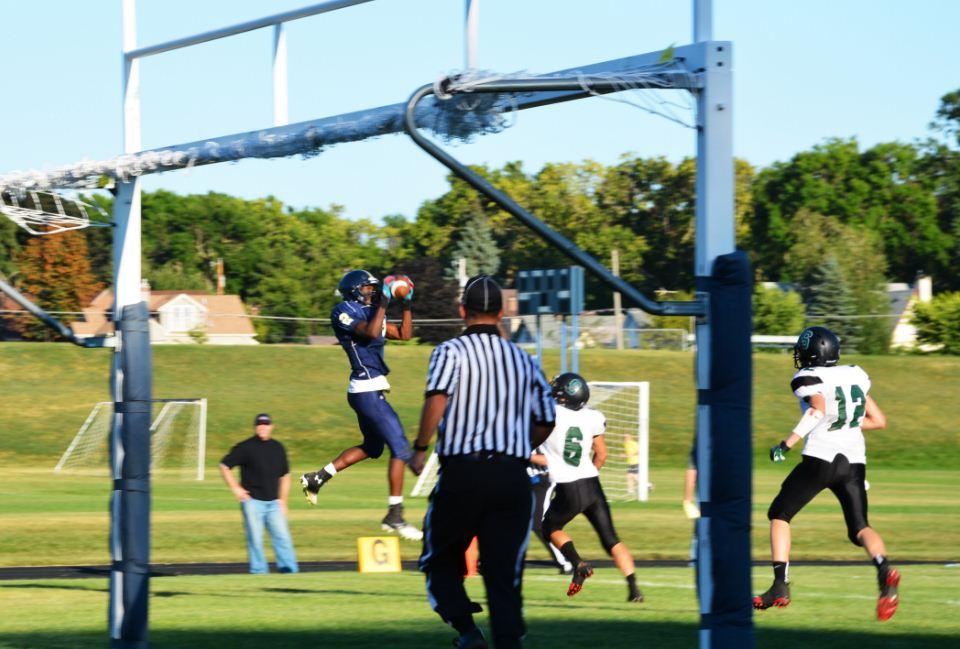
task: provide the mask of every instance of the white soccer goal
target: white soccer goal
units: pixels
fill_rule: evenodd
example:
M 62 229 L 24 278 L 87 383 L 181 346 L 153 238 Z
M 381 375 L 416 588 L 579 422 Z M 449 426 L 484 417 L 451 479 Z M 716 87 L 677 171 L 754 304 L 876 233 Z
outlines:
M 652 486 L 649 479 L 649 382 L 590 382 L 591 396 L 589 406 L 603 413 L 606 419 L 605 439 L 608 452 L 607 460 L 601 472 L 601 483 L 609 499 L 647 501 Z M 430 457 L 416 483 L 410 493 L 411 497 L 428 495 L 437 481 L 439 468 L 439 457 L 434 453 Z
M 182 476 L 203 480 L 205 466 L 207 400 L 186 397 L 185 399 L 153 399 L 155 416 L 150 428 L 151 440 L 151 470 L 166 469 L 179 470 Z M 55 467 L 54 472 L 104 473 L 109 471 L 109 440 L 113 411 L 113 402 L 101 402 L 95 405 Z

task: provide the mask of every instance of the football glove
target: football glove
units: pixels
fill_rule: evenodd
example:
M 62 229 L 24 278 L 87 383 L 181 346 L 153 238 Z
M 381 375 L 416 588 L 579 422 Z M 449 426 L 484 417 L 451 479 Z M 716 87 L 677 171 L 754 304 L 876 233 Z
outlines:
M 381 283 L 381 300 L 388 304 L 392 298 L 392 285 L 396 278 L 393 274 L 389 276 L 385 277 Z
M 771 447 L 769 455 L 771 461 L 775 463 L 783 462 L 786 458 L 786 454 L 791 449 L 782 440 L 778 445 Z
M 683 500 L 682 504 L 684 512 L 687 518 L 693 520 L 700 518 L 701 514 L 699 509 L 697 505 L 693 502 L 689 500 Z

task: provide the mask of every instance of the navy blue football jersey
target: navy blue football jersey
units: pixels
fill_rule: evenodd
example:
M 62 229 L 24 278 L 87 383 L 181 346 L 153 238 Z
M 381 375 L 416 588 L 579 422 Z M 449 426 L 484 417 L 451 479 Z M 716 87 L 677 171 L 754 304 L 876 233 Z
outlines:
M 374 308 L 354 301 L 344 301 L 335 306 L 331 313 L 331 320 L 336 337 L 347 355 L 351 365 L 351 380 L 369 380 L 389 374 L 389 369 L 384 359 L 384 350 L 386 326 L 386 319 L 379 336 L 372 338 L 357 334 L 356 329 L 359 324 L 367 321 L 373 316 Z

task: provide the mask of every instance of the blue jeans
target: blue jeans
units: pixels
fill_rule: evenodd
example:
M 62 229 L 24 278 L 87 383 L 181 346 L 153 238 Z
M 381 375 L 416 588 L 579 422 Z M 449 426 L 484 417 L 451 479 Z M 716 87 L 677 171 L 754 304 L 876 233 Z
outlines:
M 285 516 L 282 513 L 279 500 L 268 501 L 249 499 L 241 503 L 247 542 L 247 548 L 251 574 L 264 574 L 270 572 L 264 552 L 264 525 L 269 531 L 278 569 L 282 573 L 295 573 L 299 571 L 291 537 Z

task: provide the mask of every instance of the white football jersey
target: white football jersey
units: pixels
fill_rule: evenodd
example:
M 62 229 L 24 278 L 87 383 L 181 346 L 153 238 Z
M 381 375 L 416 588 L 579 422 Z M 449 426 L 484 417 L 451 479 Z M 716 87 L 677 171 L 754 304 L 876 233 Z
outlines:
M 791 384 L 794 394 L 800 399 L 801 413 L 812 406 L 805 399 L 818 394 L 824 397 L 826 412 L 824 417 L 805 440 L 803 454 L 832 462 L 837 454 L 844 454 L 850 463 L 866 463 L 864 438 L 860 426 L 866 410 L 867 395 L 872 383 L 863 368 L 853 365 L 843 366 L 803 368 L 796 373 Z
M 551 482 L 566 483 L 585 478 L 597 477 L 599 473 L 592 461 L 591 451 L 594 438 L 605 433 L 605 418 L 602 412 L 586 407 L 576 411 L 568 409 L 558 404 L 556 408 L 556 417 L 554 430 L 542 446 L 543 451 L 548 461 L 549 475 Z

